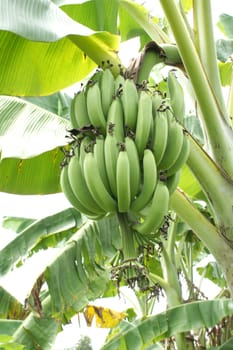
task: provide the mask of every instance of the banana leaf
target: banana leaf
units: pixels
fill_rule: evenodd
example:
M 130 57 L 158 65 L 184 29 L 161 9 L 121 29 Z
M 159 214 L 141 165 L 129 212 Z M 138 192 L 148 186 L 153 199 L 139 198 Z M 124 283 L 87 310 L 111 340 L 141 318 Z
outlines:
M 81 216 L 79 212 L 72 208 L 67 209 L 54 215 L 49 216 L 45 218 L 37 220 L 23 230 L 21 234 L 17 235 L 15 239 L 9 243 L 1 250 L 0 255 L 0 275 L 2 276 L 6 274 L 14 265 L 20 258 L 24 257 L 35 244 L 40 237 L 44 235 L 48 235 L 50 233 L 62 231 L 69 228 L 79 227 L 82 222 Z
M 60 166 L 64 155 L 60 149 L 61 146 L 66 145 L 68 141 L 66 135 L 70 124 L 68 120 L 36 105 L 16 97 L 4 96 L 0 96 L 0 147 L 1 151 L 0 174 L 0 191 L 16 194 L 47 194 L 60 192 L 59 178 L 61 169 Z M 47 102 L 52 101 L 47 98 Z M 57 113 L 59 108 L 57 105 Z
M 60 324 L 57 320 L 46 316 L 38 317 L 35 316 L 31 313 L 23 322 L 13 335 L 14 342 L 24 345 L 24 350 L 30 350 L 37 349 L 50 350 L 52 345 L 55 341 Z
M 131 323 L 124 321 L 121 322 L 118 329 L 113 330 L 113 334 L 109 336 L 109 341 L 101 348 L 104 350 L 139 350 L 143 349 L 145 345 L 149 345 L 154 342 L 170 337 L 178 333 L 189 331 L 193 329 L 212 327 L 221 321 L 222 318 L 233 314 L 233 304 L 232 300 L 226 299 L 215 299 L 217 300 L 198 301 L 182 305 L 169 309 L 166 311 L 157 315 L 148 317 Z
M 35 105 L 18 98 L 6 96 L 0 96 L 0 129 L 1 135 L 0 139 L 1 159 L 8 158 L 18 158 L 23 159 L 33 157 L 60 146 L 67 144 L 66 131 L 70 123 L 65 119 Z
M 25 350 L 34 350 L 37 343 L 40 349 L 48 349 L 54 341 L 56 333 L 58 332 L 62 323 L 66 322 L 75 314 L 80 311 L 90 302 L 102 296 L 108 287 L 109 275 L 110 271 L 103 266 L 107 259 L 111 259 L 116 250 L 111 248 L 117 240 L 116 235 L 120 239 L 118 223 L 115 217 L 102 220 L 101 227 L 102 237 L 109 235 L 113 238 L 108 241 L 109 243 L 102 246 L 100 239 L 100 230 L 99 223 L 90 221 L 86 222 L 69 240 L 65 246 L 61 248 L 55 258 L 47 267 L 44 275 L 46 284 L 48 285 L 48 292 L 47 297 L 42 300 L 40 317 L 35 317 L 35 310 L 29 314 L 16 331 L 13 336 L 15 342 L 25 345 Z
M 27 313 L 24 309 L 22 304 L 15 298 L 2 287 L 0 285 L 0 302 L 1 300 L 0 307 L 0 317 L 1 319 L 22 320 L 27 314 Z M 0 333 L 5 334 L 10 334 L 8 333 L 4 333 L 2 329 L 0 323 Z M 9 322 L 9 329 L 11 329 L 11 325 Z M 12 328 L 14 324 L 15 323 L 12 323 Z
M 72 19 L 60 8 L 48 0 L 43 0 L 33 1 L 29 0 L 15 1 L 7 0 L 5 1 L 0 1 L 0 33 L 1 49 L 0 62 L 1 66 L 0 75 L 0 94 L 23 96 L 32 96 L 47 95 L 61 90 L 81 80 L 99 64 L 103 61 L 108 59 L 113 63 L 117 65 L 119 61 L 116 53 L 119 47 L 119 37 L 104 31 L 94 31 Z M 71 13 L 76 11 L 75 5 L 70 9 Z
M 165 42 L 169 42 L 167 35 L 161 29 L 155 19 L 151 18 L 149 11 L 145 9 L 145 6 L 140 5 L 132 1 L 126 0 L 120 0 L 120 16 L 121 22 L 120 26 L 122 27 L 123 33 L 123 39 L 125 40 L 136 36 L 140 36 L 143 42 L 143 38 L 146 34 L 147 41 L 153 40 L 159 44 Z M 127 25 L 126 21 L 130 21 Z
M 19 344 L 12 341 L 12 337 L 8 335 L 3 334 L 2 336 L 0 333 L 0 345 L 1 349 L 8 350 L 23 350 L 24 348 L 24 346 Z
M 218 347 L 212 348 L 210 349 L 213 350 L 232 350 L 233 346 L 233 338 L 230 338 L 230 339 L 225 342 L 225 343 Z
M 73 19 L 78 22 L 90 28 L 95 31 L 107 31 L 113 34 L 117 34 L 118 32 L 117 24 L 118 14 L 118 7 L 119 3 L 118 0 L 88 0 L 90 1 L 85 1 L 81 3 L 73 5 L 69 4 L 66 5 L 64 0 L 64 4 L 60 3 L 61 9 Z M 90 16 L 89 14 L 93 14 Z
M 118 223 L 115 217 L 104 219 L 103 218 L 100 229 L 99 222 L 88 221 L 71 237 L 57 258 L 47 268 L 45 272 L 45 278 L 48 285 L 49 291 L 51 298 L 51 311 L 52 315 L 58 317 L 60 310 L 64 309 L 72 313 L 72 310 L 78 311 L 84 307 L 90 300 L 94 300 L 102 295 L 107 288 L 110 275 L 110 270 L 106 266 L 106 260 L 110 259 L 115 254 L 114 243 L 113 236 L 118 237 L 119 242 L 121 242 Z M 103 235 L 112 237 L 106 245 L 103 240 Z M 112 231 L 108 231 L 111 227 Z
M 3 319 L 5 320 L 0 319 L 0 335 L 7 335 L 11 336 L 19 327 L 22 323 L 22 321 L 20 320 L 15 320 Z

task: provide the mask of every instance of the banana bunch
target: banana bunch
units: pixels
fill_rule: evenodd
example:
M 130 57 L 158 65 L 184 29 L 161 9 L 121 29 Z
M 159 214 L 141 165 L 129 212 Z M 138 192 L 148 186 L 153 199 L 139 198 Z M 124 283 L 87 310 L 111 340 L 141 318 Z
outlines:
M 63 164 L 60 181 L 62 190 L 72 205 L 89 218 L 96 221 L 107 215 L 118 213 L 128 213 L 132 221 L 132 228 L 140 234 L 147 235 L 158 230 L 161 226 L 169 209 L 169 198 L 175 190 L 179 182 L 181 170 L 189 155 L 189 140 L 183 128 L 174 116 L 171 108 L 162 93 L 148 88 L 147 84 L 136 86 L 132 79 L 127 79 L 120 75 L 115 79 L 112 74 L 110 69 L 99 70 L 95 75 L 80 92 L 75 95 L 71 107 L 71 122 L 73 129 L 69 130 L 71 139 L 70 146 L 71 150 Z

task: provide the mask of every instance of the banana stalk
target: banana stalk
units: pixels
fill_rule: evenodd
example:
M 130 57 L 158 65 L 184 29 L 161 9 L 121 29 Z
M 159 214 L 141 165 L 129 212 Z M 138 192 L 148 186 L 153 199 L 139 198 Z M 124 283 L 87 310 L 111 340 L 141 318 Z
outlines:
M 124 260 L 132 259 L 133 258 L 137 258 L 138 254 L 138 253 L 135 247 L 134 236 L 133 232 L 131 227 L 126 213 L 118 213 L 118 218 L 122 236 L 122 243 Z
M 191 136 L 189 136 L 190 142 L 190 152 L 187 164 L 199 182 L 208 199 L 209 199 L 209 203 L 215 215 L 217 225 L 219 226 L 221 234 L 230 242 L 233 241 L 232 207 L 233 205 L 233 183 L 231 179 L 225 174 L 201 147 L 195 141 Z
M 232 266 L 232 246 L 230 246 L 228 242 L 221 237 L 217 228 L 212 224 L 208 220 L 191 202 L 186 196 L 183 192 L 177 189 L 171 197 L 170 200 L 170 206 L 177 214 L 180 218 L 186 222 L 199 238 L 208 248 L 210 252 L 215 258 L 222 268 L 228 285 L 230 290 L 231 296 L 233 296 L 233 289 Z
M 176 3 L 174 0 L 159 0 L 173 32 L 179 51 L 187 73 L 191 81 L 201 112 L 201 116 L 207 133 L 210 146 L 210 151 L 215 161 L 233 178 L 233 164 L 232 160 L 233 146 L 233 132 L 229 125 L 228 119 L 225 114 L 225 108 L 222 107 L 216 97 L 213 89 L 210 83 L 202 62 L 197 50 L 191 37 L 189 31 Z

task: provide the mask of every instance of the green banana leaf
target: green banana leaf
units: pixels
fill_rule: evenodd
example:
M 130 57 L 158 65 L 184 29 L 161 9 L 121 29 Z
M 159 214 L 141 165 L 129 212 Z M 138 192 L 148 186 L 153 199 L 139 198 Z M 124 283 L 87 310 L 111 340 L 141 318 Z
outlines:
M 73 19 L 79 23 L 90 28 L 95 31 L 105 31 L 109 32 L 113 34 L 118 34 L 118 25 L 117 21 L 118 17 L 118 8 L 119 4 L 118 0 L 90 0 L 88 1 L 84 1 L 81 3 L 74 5 L 69 4 L 69 1 L 59 2 L 61 3 L 57 5 L 62 7 L 60 8 Z
M 182 169 L 182 171 L 180 181 L 178 187 L 186 193 L 192 198 L 198 200 L 202 200 L 206 202 L 207 201 L 205 196 L 199 184 L 188 167 L 187 165 L 184 165 Z
M 233 65 L 232 61 L 229 61 L 225 62 L 219 62 L 218 65 L 220 73 L 220 77 L 222 86 L 232 85 L 231 84 L 231 77 L 233 66 Z M 232 51 L 230 52 L 233 52 L 233 40 L 232 43 Z
M 216 285 L 223 289 L 224 288 L 226 288 L 226 282 L 222 271 L 218 263 L 214 261 L 210 262 L 203 267 L 197 267 L 197 271 L 203 279 L 204 278 L 208 279 L 211 281 Z
M 0 35 L 1 47 L 0 64 L 1 68 L 0 73 L 0 94 L 23 96 L 32 96 L 47 95 L 56 92 L 73 84 L 82 79 L 103 61 L 109 60 L 116 65 L 120 62 L 116 52 L 119 50 L 119 37 L 106 31 L 100 32 L 93 31 L 74 20 L 57 6 L 48 0 L 39 0 L 35 1 L 27 0 L 23 0 L 19 2 L 14 2 L 8 0 L 0 2 Z M 76 11 L 75 4 L 72 9 Z
M 193 5 L 193 4 L 192 0 L 181 0 L 181 4 L 183 9 L 185 12 L 186 13 L 187 13 L 192 9 Z
M 23 322 L 13 335 L 14 342 L 24 345 L 24 350 L 32 350 L 37 349 L 50 350 L 52 345 L 55 341 L 60 324 L 57 320 L 46 316 L 38 317 L 35 316 L 31 313 Z
M 13 217 L 5 216 L 2 221 L 2 226 L 4 229 L 14 231 L 17 235 L 17 233 L 21 233 L 23 230 L 34 222 L 36 221 L 36 219 L 28 218 L 17 217 Z
M 109 276 L 110 271 L 104 267 L 105 260 L 111 258 L 116 251 L 113 247 L 117 241 L 116 236 L 120 239 L 118 223 L 115 217 L 111 217 L 98 222 L 87 221 L 76 233 L 75 232 L 64 247 L 60 248 L 52 263 L 48 265 L 45 271 L 45 281 L 48 288 L 48 296 L 42 300 L 42 307 L 40 317 L 35 317 L 34 312 L 31 312 L 16 331 L 13 336 L 15 342 L 25 345 L 25 350 L 35 350 L 35 344 L 39 345 L 41 349 L 49 349 L 49 344 L 53 343 L 55 336 L 59 330 L 62 323 L 67 322 L 73 315 L 81 310 L 91 301 L 103 295 L 108 286 Z M 101 239 L 108 236 L 113 237 L 103 246 L 100 241 L 100 232 L 102 236 Z
M 16 194 L 47 194 L 60 192 L 59 178 L 61 169 L 60 164 L 64 156 L 59 147 L 68 143 L 66 135 L 70 124 L 68 120 L 53 113 L 47 110 L 52 108 L 64 113 L 63 108 L 67 109 L 61 101 L 55 107 L 53 99 L 46 98 L 46 110 L 36 105 L 16 97 L 6 96 L 0 96 L 0 147 L 1 151 L 0 176 L 0 191 Z M 39 103 L 37 98 L 37 105 Z
M 13 338 L 10 336 L 3 334 L 5 335 L 1 335 L 0 333 L 0 345 L 1 349 L 8 350 L 23 350 L 24 348 L 24 346 L 19 344 L 12 341 Z
M 0 285 L 0 302 L 1 300 L 0 307 L 0 318 L 3 319 L 20 320 L 24 319 L 27 314 L 27 313 L 23 307 L 23 305 L 15 298 L 2 287 Z M 1 324 L 0 325 L 0 333 L 3 334 L 10 334 L 2 331 Z M 9 329 L 13 329 L 10 327 L 10 323 L 9 325 Z
M 69 120 L 70 111 L 70 107 L 72 99 L 73 98 L 66 93 L 61 91 L 58 91 L 60 92 L 50 95 L 46 96 L 32 97 L 24 97 L 23 99 L 29 102 L 57 115 L 65 118 Z
M 28 159 L 7 158 L 2 160 L 0 164 L 0 192 L 4 192 L 21 195 L 33 195 L 52 194 L 61 192 L 60 183 L 60 174 L 61 170 L 60 165 L 64 156 L 59 147 L 55 149 L 44 153 L 38 156 Z
M 30 225 L 25 228 L 21 233 L 17 235 L 15 239 L 9 243 L 1 250 L 0 255 L 0 276 L 5 275 L 14 265 L 20 258 L 24 257 L 35 244 L 40 237 L 45 236 L 51 233 L 58 232 L 70 228 L 79 227 L 82 223 L 82 219 L 80 213 L 72 208 L 70 208 L 58 213 L 39 220 L 37 220 Z
M 219 22 L 217 23 L 218 27 L 222 32 L 223 34 L 229 38 L 233 39 L 233 32 L 232 28 L 233 22 L 233 16 L 232 16 L 228 14 L 224 13 L 219 16 Z
M 1 136 L 0 141 L 1 155 L 1 159 L 8 158 L 18 158 L 23 159 L 33 157 L 60 146 L 67 144 L 66 131 L 70 123 L 65 119 L 54 114 L 33 104 L 16 97 L 0 96 L 0 130 Z
M 151 316 L 144 319 L 129 323 L 125 321 L 121 322 L 117 330 L 114 329 L 113 334 L 109 336 L 109 341 L 101 348 L 104 350 L 142 350 L 145 345 L 149 345 L 154 341 L 158 341 L 172 336 L 178 333 L 189 331 L 193 329 L 212 327 L 222 320 L 222 318 L 233 314 L 233 304 L 232 300 L 226 299 L 215 299 L 217 300 L 199 301 L 177 306 L 155 316 Z
M 132 16 L 129 16 L 129 13 L 125 10 L 123 6 L 119 6 L 119 27 L 121 35 L 121 41 L 124 42 L 131 39 L 138 37 L 140 40 L 140 48 L 139 50 L 143 48 L 145 44 L 151 40 L 149 36 L 145 31 L 135 20 Z M 132 4 L 138 8 L 145 10 L 141 5 L 137 4 Z
M 114 245 L 114 240 L 117 236 L 120 243 L 121 241 L 118 224 L 115 216 L 107 219 L 103 219 L 101 223 L 97 222 L 87 221 L 69 240 L 57 258 L 53 263 L 48 266 L 45 272 L 45 278 L 48 285 L 49 291 L 51 298 L 51 314 L 57 318 L 62 310 L 72 314 L 72 309 L 76 312 L 80 310 L 87 305 L 90 300 L 94 300 L 104 294 L 108 287 L 108 283 L 110 276 L 110 271 L 106 266 L 106 260 L 111 259 L 116 252 Z M 107 244 L 102 244 L 104 239 L 107 235 L 111 237 Z
M 5 320 L 0 319 L 0 334 L 9 335 L 9 336 L 13 335 L 13 334 L 19 327 L 22 323 L 22 321 L 20 320 L 15 320 L 3 319 Z
M 230 338 L 230 339 L 220 346 L 219 347 L 211 348 L 211 350 L 232 350 L 233 346 L 233 338 Z
M 160 43 L 169 42 L 167 35 L 161 29 L 158 24 L 156 19 L 151 18 L 149 11 L 145 9 L 145 6 L 140 5 L 132 1 L 128 0 L 120 0 L 120 8 L 123 12 L 120 12 L 120 21 L 121 19 L 120 27 L 123 31 L 123 39 L 125 40 L 133 37 L 140 36 L 145 36 L 145 32 L 148 39 L 150 39 L 146 41 L 155 40 L 159 45 Z M 126 21 L 130 21 L 127 25 Z M 128 19 L 129 15 L 131 17 Z

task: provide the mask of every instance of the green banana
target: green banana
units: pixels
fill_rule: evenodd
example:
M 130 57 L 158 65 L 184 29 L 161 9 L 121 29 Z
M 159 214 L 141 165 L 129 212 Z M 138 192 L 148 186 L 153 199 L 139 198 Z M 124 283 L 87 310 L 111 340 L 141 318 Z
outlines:
M 124 117 L 122 105 L 119 97 L 115 97 L 112 102 L 109 108 L 107 116 L 107 132 L 110 133 L 114 134 L 118 142 L 123 142 L 124 138 Z
M 73 128 L 74 128 L 78 129 L 79 127 L 79 125 L 76 119 L 75 104 L 75 99 L 77 96 L 77 95 L 76 93 L 71 101 L 70 110 L 70 119 L 72 127 Z
M 182 125 L 184 121 L 185 111 L 185 106 L 184 93 L 183 89 L 181 85 L 178 81 L 173 71 L 169 71 L 167 81 L 170 100 L 170 104 L 172 108 L 175 117 Z
M 94 140 L 89 137 L 90 136 L 85 136 L 82 140 L 79 147 L 79 159 L 82 170 L 83 168 L 83 161 L 87 152 L 93 151 L 94 144 Z
M 163 99 L 163 95 L 159 90 L 155 90 L 157 91 L 153 92 L 152 97 L 152 106 L 153 116 L 155 117 L 160 106 L 161 106 Z
M 165 183 L 160 181 L 159 180 L 155 189 L 153 197 L 146 216 L 145 215 L 144 220 L 142 223 L 138 223 L 133 226 L 133 229 L 142 234 L 146 235 L 151 233 L 154 232 L 159 229 L 164 219 L 164 217 L 167 213 L 168 211 L 169 199 L 169 192 L 167 187 Z
M 131 204 L 131 208 L 130 209 L 134 212 L 140 212 L 143 208 L 147 206 L 151 199 L 153 195 L 157 182 L 157 168 L 154 155 L 150 149 L 145 149 L 143 159 L 143 182 L 141 190 L 138 196 L 133 201 Z
M 168 176 L 170 176 L 180 170 L 187 160 L 189 156 L 190 150 L 190 143 L 188 138 L 186 134 L 184 134 L 182 147 L 177 159 L 176 160 L 174 164 L 169 168 L 167 169 L 166 174 Z
M 92 84 L 98 83 L 96 84 L 100 84 L 103 72 L 103 70 L 99 68 L 97 68 L 92 76 L 91 76 L 86 85 L 86 92 L 89 88 L 90 87 L 94 85 Z
M 165 111 L 157 111 L 157 112 L 154 119 L 154 130 L 152 144 L 152 149 L 156 160 L 157 166 L 158 166 L 162 159 L 167 145 L 168 133 L 168 122 L 167 115 Z
M 111 191 L 114 197 L 117 198 L 116 176 L 116 167 L 119 150 L 118 142 L 115 136 L 108 133 L 105 139 L 104 148 L 104 152 L 106 169 L 109 185 L 110 185 Z
M 93 126 L 100 129 L 103 134 L 105 135 L 106 125 L 106 121 L 103 110 L 101 98 L 101 91 L 98 83 L 93 83 L 87 90 L 87 109 L 90 121 Z
M 115 96 L 120 96 L 120 95 L 122 92 L 123 87 L 125 80 L 125 79 L 120 73 L 116 78 L 114 84 L 114 88 Z
M 136 196 L 139 191 L 140 187 L 141 178 L 140 163 L 137 148 L 133 139 L 127 136 L 125 139 L 125 148 L 128 155 L 129 162 L 130 166 L 130 187 L 131 195 L 132 199 Z
M 84 159 L 83 167 L 84 173 L 84 177 L 86 181 L 87 186 L 92 196 L 101 208 L 107 213 L 116 211 L 116 203 L 107 190 L 102 180 L 99 172 L 98 165 L 93 153 L 89 152 L 90 153 L 87 153 Z
M 123 84 L 122 89 L 121 99 L 123 107 L 124 114 L 124 118 L 125 126 L 130 129 L 130 130 L 135 131 L 137 121 L 138 105 L 138 92 L 135 84 L 133 80 L 129 79 L 126 79 Z
M 129 210 L 131 201 L 130 182 L 130 167 L 128 155 L 126 151 L 123 150 L 119 152 L 119 154 L 117 160 L 116 175 L 117 193 L 118 211 L 121 213 L 126 212 Z
M 77 129 L 87 125 L 91 124 L 88 114 L 87 109 L 87 104 L 85 90 L 81 90 L 76 94 L 72 100 L 71 105 L 71 112 L 70 114 L 72 127 Z
M 83 205 L 78 199 L 73 192 L 69 181 L 68 172 L 68 166 L 64 166 L 66 167 L 63 167 L 61 172 L 60 181 L 61 188 L 64 194 L 72 206 L 88 217 L 93 217 L 96 215 L 95 214 L 85 207 Z
M 135 136 L 135 143 L 137 147 L 140 159 L 141 158 L 142 158 L 144 150 L 147 146 L 149 139 L 152 123 L 153 118 L 152 111 L 152 100 L 150 95 L 145 91 L 141 91 L 139 97 L 138 107 L 137 122 Z
M 169 115 L 168 126 L 168 136 L 167 145 L 162 159 L 160 163 L 159 164 L 159 169 L 164 170 L 166 170 L 172 167 L 175 163 L 180 153 L 183 143 L 183 141 L 184 135 L 182 126 L 178 123 L 176 121 L 171 115 Z M 167 111 L 166 109 L 167 113 L 171 113 L 168 109 Z
M 166 185 L 169 191 L 170 197 L 173 194 L 177 187 L 179 183 L 181 174 L 181 170 L 178 171 L 172 175 L 171 176 L 167 177 L 166 181 Z
M 113 75 L 110 69 L 105 69 L 102 74 L 100 85 L 101 95 L 103 112 L 105 116 L 106 119 L 107 115 L 107 114 L 112 101 L 113 97 L 115 93 L 115 84 Z
M 102 180 L 106 188 L 110 193 L 111 191 L 109 184 L 107 175 L 105 162 L 104 145 L 104 138 L 100 137 L 97 137 L 96 140 L 93 151 L 94 152 L 94 156 L 96 159 L 98 167 L 99 172 Z
M 73 156 L 70 161 L 68 167 L 68 177 L 70 182 L 71 188 L 74 193 L 75 196 L 77 197 L 81 204 L 94 214 L 99 215 L 106 214 L 103 210 L 96 202 L 92 196 L 87 186 L 83 173 L 79 159 L 77 156 Z

